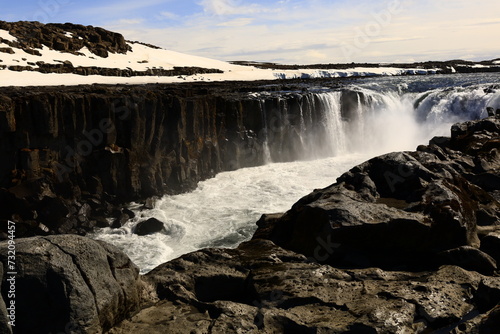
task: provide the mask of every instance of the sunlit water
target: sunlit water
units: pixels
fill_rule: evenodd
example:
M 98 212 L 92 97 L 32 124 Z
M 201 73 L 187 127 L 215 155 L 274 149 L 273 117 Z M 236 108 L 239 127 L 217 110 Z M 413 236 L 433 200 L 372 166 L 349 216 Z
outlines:
M 340 92 L 320 90 L 318 98 L 320 107 L 325 109 L 324 120 L 326 137 L 315 151 L 327 156 L 337 155 L 327 158 L 302 161 L 286 163 L 273 163 L 263 166 L 222 173 L 211 179 L 200 183 L 194 192 L 173 196 L 166 196 L 157 202 L 153 210 L 136 210 L 137 216 L 120 229 L 102 229 L 96 232 L 93 237 L 113 244 L 123 250 L 144 273 L 163 263 L 186 253 L 205 247 L 233 247 L 250 238 L 256 229 L 255 223 L 263 213 L 285 212 L 293 203 L 316 188 L 323 188 L 335 182 L 336 178 L 354 166 L 374 156 L 392 151 L 413 150 L 420 144 L 424 144 L 435 135 L 449 135 L 451 124 L 460 121 L 485 117 L 487 105 L 500 109 L 500 74 L 483 74 L 479 75 L 438 76 L 394 78 L 377 78 L 360 81 L 348 87 L 367 96 L 368 105 L 359 104 L 357 112 L 359 117 L 356 121 L 346 122 L 340 118 Z M 139 236 L 132 233 L 135 224 L 152 217 L 162 220 L 165 226 L 165 232 L 146 236 Z

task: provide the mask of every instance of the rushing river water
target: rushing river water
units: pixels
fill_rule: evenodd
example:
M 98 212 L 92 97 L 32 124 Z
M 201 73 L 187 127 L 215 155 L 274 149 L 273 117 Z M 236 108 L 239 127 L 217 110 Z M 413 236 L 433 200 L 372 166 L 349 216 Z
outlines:
M 270 153 L 264 160 L 269 161 L 267 165 L 221 173 L 214 178 L 201 182 L 194 192 L 173 196 L 165 196 L 157 202 L 154 209 L 141 211 L 135 208 L 137 216 L 120 229 L 105 228 L 98 231 L 92 237 L 114 244 L 128 254 L 144 273 L 162 263 L 189 252 L 206 247 L 234 247 L 251 237 L 256 228 L 255 223 L 263 213 L 284 212 L 300 198 L 315 189 L 325 187 L 335 182 L 336 178 L 352 167 L 374 156 L 392 151 L 413 150 L 420 144 L 426 144 L 434 135 L 449 135 L 451 124 L 461 121 L 486 117 L 486 107 L 500 108 L 500 74 L 463 74 L 423 76 L 367 78 L 352 82 L 341 90 L 333 90 L 312 86 L 306 98 L 315 99 L 313 105 L 322 110 L 321 127 L 321 137 L 303 125 L 308 120 L 299 120 L 296 130 L 304 147 L 304 155 L 300 161 L 284 163 L 273 163 Z M 136 223 L 154 217 L 164 222 L 165 228 L 164 232 L 146 236 L 139 236 L 132 233 Z M 345 90 L 356 93 L 358 100 L 350 120 L 346 121 L 341 114 L 341 97 Z M 253 93 L 252 98 L 259 99 L 259 94 Z

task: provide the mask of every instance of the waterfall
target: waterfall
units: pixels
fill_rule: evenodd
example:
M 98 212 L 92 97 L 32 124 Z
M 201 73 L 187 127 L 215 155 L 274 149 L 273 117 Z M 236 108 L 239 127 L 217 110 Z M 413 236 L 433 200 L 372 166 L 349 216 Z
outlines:
M 330 92 L 328 93 L 318 94 L 317 98 L 318 98 L 322 114 L 322 122 L 325 128 L 324 137 L 322 141 L 325 143 L 324 146 L 323 154 L 318 154 L 317 156 L 321 157 L 321 155 L 326 156 L 335 156 L 347 153 L 347 138 L 345 130 L 345 123 L 342 119 L 341 110 L 341 92 Z
M 448 135 L 451 124 L 462 121 L 486 117 L 486 106 L 500 107 L 500 88 L 481 85 L 473 85 L 465 87 L 438 88 L 420 93 L 409 92 L 406 85 L 399 85 L 395 90 L 378 90 L 373 87 L 353 86 L 341 90 L 325 91 L 307 94 L 297 97 L 299 93 L 280 96 L 275 110 L 266 109 L 266 103 L 261 100 L 262 111 L 270 121 L 266 123 L 264 153 L 263 162 L 279 162 L 315 159 L 336 156 L 348 153 L 370 153 L 374 155 L 392 151 L 413 150 L 420 144 L 425 144 L 432 137 L 438 135 Z M 269 98 L 266 94 L 262 99 Z

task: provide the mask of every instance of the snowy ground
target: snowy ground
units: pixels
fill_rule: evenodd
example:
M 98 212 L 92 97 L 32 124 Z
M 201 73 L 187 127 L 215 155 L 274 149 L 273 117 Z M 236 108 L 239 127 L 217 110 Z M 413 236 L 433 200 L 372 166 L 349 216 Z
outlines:
M 155 49 L 141 44 L 129 42 L 132 50 L 126 54 L 110 53 L 108 58 L 102 58 L 92 53 L 85 47 L 79 50 L 80 55 L 65 53 L 50 49 L 46 46 L 38 50 L 42 56 L 32 55 L 27 53 L 21 49 L 11 47 L 5 43 L 0 43 L 0 48 L 12 48 L 13 54 L 0 51 L 0 67 L 6 67 L 0 70 L 0 86 L 35 86 L 92 84 L 96 83 L 105 84 L 134 84 L 157 83 L 171 83 L 205 81 L 246 81 L 303 78 L 328 78 L 358 76 L 368 76 L 435 73 L 435 70 L 389 68 L 355 68 L 344 70 L 321 70 L 315 69 L 293 70 L 282 70 L 260 69 L 255 67 L 236 65 L 221 61 L 179 53 L 162 49 Z M 70 61 L 73 66 L 130 69 L 137 71 L 143 71 L 154 68 L 168 70 L 177 67 L 199 67 L 211 69 L 219 69 L 225 73 L 202 74 L 187 76 L 153 76 L 119 77 L 93 75 L 85 76 L 74 74 L 60 74 L 52 73 L 46 74 L 34 71 L 25 71 L 21 72 L 9 70 L 8 66 L 30 66 L 37 69 L 39 60 L 49 64 L 60 64 L 65 61 Z M 0 30 L 0 37 L 9 41 L 16 41 L 16 38 L 4 30 Z

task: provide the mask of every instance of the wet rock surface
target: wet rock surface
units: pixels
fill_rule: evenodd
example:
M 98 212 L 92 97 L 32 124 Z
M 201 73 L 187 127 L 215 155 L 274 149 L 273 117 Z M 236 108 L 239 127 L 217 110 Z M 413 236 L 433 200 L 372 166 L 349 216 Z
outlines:
M 137 224 L 134 230 L 134 233 L 138 235 L 143 236 L 155 233 L 160 232 L 165 229 L 163 222 L 162 222 L 155 218 L 150 218 Z

